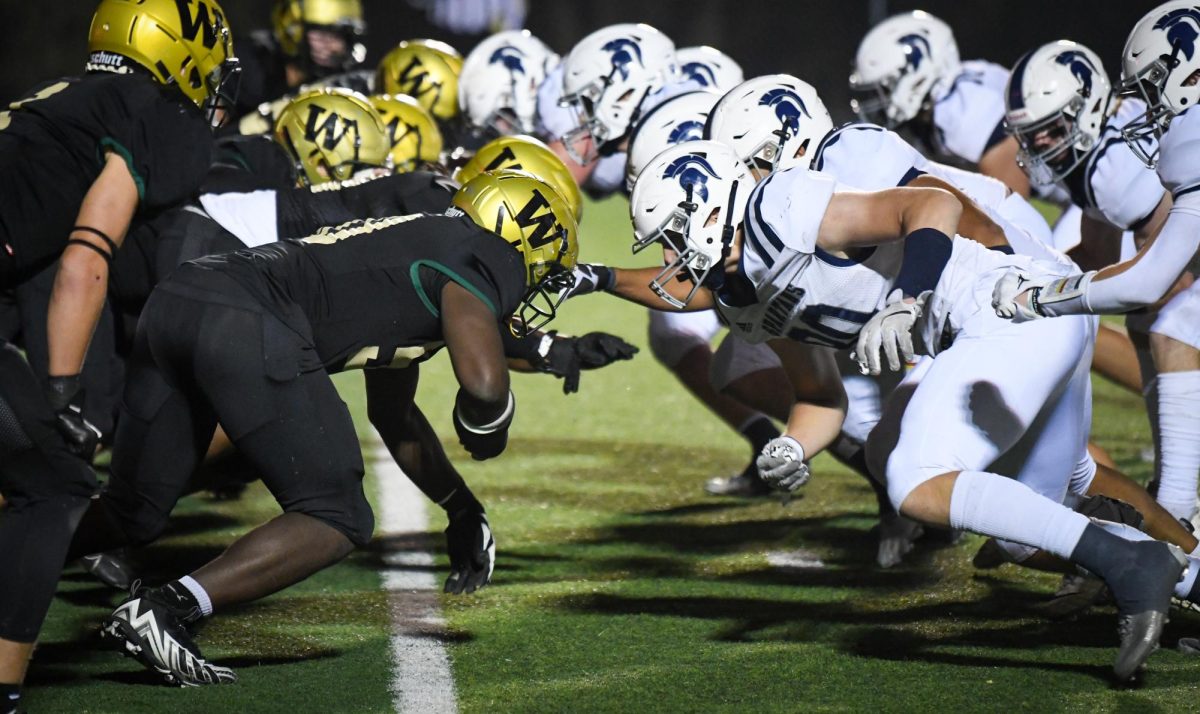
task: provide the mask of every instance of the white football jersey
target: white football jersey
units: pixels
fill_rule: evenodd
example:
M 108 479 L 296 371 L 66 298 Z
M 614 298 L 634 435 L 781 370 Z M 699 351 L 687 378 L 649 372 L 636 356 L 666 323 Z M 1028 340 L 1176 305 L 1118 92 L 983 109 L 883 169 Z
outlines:
M 1177 199 L 1182 195 L 1200 190 L 1200 112 L 1188 110 L 1172 119 L 1168 131 L 1164 134 L 1161 144 L 1157 172 L 1163 186 Z
M 1105 123 L 1095 150 L 1091 152 L 1087 160 L 1060 184 L 1070 193 L 1072 201 L 1088 216 L 1125 230 L 1149 216 L 1160 201 L 1164 191 L 1158 175 L 1133 154 L 1121 136 L 1121 129 L 1130 121 L 1145 114 L 1145 104 L 1139 100 L 1126 98 L 1122 101 L 1115 115 Z M 1194 172 L 1200 178 L 1200 169 Z
M 833 256 L 816 245 L 820 225 L 833 194 L 843 189 L 831 176 L 795 168 L 773 173 L 756 187 L 747 206 L 738 274 L 730 276 L 718 295 L 718 309 L 730 328 L 751 343 L 781 337 L 841 350 L 852 346 L 864 324 L 885 305 L 903 261 L 904 242 L 895 241 L 867 249 L 860 260 Z M 944 337 L 951 337 L 966 318 L 989 304 L 977 286 L 981 273 L 1000 270 L 1012 265 L 1029 265 L 1029 259 L 988 250 L 973 241 L 955 237 L 950 259 L 916 329 L 921 336 L 927 353 L 935 355 Z M 997 275 L 986 278 L 988 291 Z
M 1001 182 L 988 176 L 927 160 L 920 152 L 896 133 L 873 124 L 857 123 L 845 125 L 828 134 L 817 149 L 812 165 L 814 169 L 832 176 L 841 184 L 863 190 L 875 191 L 906 185 L 920 175 L 929 174 L 957 188 L 973 200 L 991 219 L 1001 226 L 1014 250 L 1041 260 L 1052 260 L 1065 263 L 1066 259 L 1048 246 L 1049 230 L 1043 219 L 1036 215 L 1013 217 L 1014 208 L 1009 189 Z M 1041 226 L 1024 224 L 1039 221 Z
M 1006 110 L 1004 94 L 1010 72 L 1001 66 L 990 62 L 975 60 L 963 62 L 961 71 L 944 95 L 934 98 L 933 112 L 934 138 L 937 150 L 976 165 L 989 147 L 1008 137 L 1002 124 Z

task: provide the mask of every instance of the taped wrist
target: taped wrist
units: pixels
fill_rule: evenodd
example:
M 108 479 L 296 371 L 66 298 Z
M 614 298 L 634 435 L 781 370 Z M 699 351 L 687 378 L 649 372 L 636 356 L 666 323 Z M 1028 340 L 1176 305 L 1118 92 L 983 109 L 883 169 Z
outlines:
M 893 287 L 901 292 L 905 297 L 916 298 L 923 293 L 934 290 L 952 254 L 952 241 L 947 235 L 936 229 L 925 227 L 911 232 L 904 240 L 904 253 L 901 266 Z
M 484 507 L 465 484 L 462 484 L 448 496 L 438 503 L 451 517 L 466 513 L 485 513 Z
M 487 424 L 473 424 L 464 417 L 462 410 L 462 400 L 463 392 L 461 388 L 456 399 L 455 416 L 463 429 L 473 434 L 484 435 L 493 433 L 505 429 L 510 425 L 515 413 L 515 398 L 511 391 L 508 392 L 508 398 L 505 408 L 497 418 Z
M 68 407 L 80 392 L 82 387 L 81 374 L 48 377 L 45 387 L 45 396 L 51 407 L 52 411 L 59 412 Z
M 1059 278 L 1042 287 L 1031 290 L 1029 296 L 1029 307 L 1034 313 L 1047 317 L 1054 317 L 1066 315 L 1083 314 L 1089 312 L 1087 301 L 1087 290 L 1096 273 L 1090 270 L 1086 273 Z

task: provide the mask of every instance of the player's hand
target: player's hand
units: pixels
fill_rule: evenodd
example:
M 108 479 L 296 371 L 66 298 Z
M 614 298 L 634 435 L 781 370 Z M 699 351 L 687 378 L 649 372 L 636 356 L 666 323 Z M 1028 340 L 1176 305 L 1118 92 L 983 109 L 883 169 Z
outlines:
M 776 490 L 791 492 L 806 484 L 811 476 L 810 469 L 804 461 L 804 451 L 800 443 L 790 436 L 782 435 L 768 442 L 756 460 L 756 465 L 763 481 Z
M 998 316 L 1019 323 L 1046 317 L 1035 309 L 1037 302 L 1030 304 L 1030 298 L 1051 282 L 1056 276 L 1037 276 L 1016 268 L 1009 268 L 997 282 L 993 290 L 992 305 Z
M 615 283 L 615 272 L 605 265 L 580 263 L 576 265 L 573 271 L 574 281 L 573 286 L 565 291 L 564 299 L 580 296 L 594 292 L 611 290 Z
M 468 451 L 474 460 L 481 461 L 496 457 L 504 451 L 507 445 L 509 428 L 511 424 L 511 411 L 506 421 L 500 424 L 482 429 L 473 427 L 464 423 L 457 407 L 452 410 L 455 429 L 461 445 Z
M 882 370 L 880 351 L 886 355 L 889 368 L 893 371 L 899 371 L 904 364 L 913 360 L 915 352 L 911 332 L 917 321 L 921 317 L 927 293 L 913 300 L 908 298 L 895 300 L 871 318 L 860 331 L 854 355 L 862 374 L 879 375 Z
M 578 391 L 581 370 L 598 368 L 606 366 L 614 361 L 631 359 L 638 351 L 637 347 L 626 342 L 617 336 L 602 332 L 593 332 L 577 337 L 555 337 L 553 331 L 547 334 L 552 340 L 547 354 L 535 367 L 541 371 L 563 378 L 563 394 L 570 394 Z
M 495 542 L 485 513 L 481 510 L 470 509 L 451 515 L 449 524 L 445 531 L 451 571 L 444 584 L 444 592 L 455 594 L 472 593 L 490 582 L 495 562 Z
M 83 417 L 82 410 L 85 394 L 82 388 L 79 374 L 65 377 L 49 377 L 46 387 L 46 397 L 55 415 L 55 426 L 72 453 L 90 463 L 94 457 L 102 432 Z

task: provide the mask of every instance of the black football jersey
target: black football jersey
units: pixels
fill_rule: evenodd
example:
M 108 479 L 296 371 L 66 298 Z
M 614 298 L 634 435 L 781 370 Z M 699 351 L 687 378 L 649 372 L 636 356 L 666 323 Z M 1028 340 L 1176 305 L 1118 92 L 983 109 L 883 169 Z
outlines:
M 235 39 L 235 44 L 241 69 L 238 92 L 232 118 L 225 126 L 232 131 L 236 129 L 238 119 L 246 114 L 255 112 L 260 104 L 277 99 L 290 91 L 286 81 L 286 59 L 269 31 L 256 31 L 248 36 Z
M 55 261 L 65 246 L 84 197 L 101 170 L 106 152 L 113 151 L 125 160 L 139 192 L 139 212 L 154 211 L 182 203 L 197 191 L 210 166 L 213 136 L 200 110 L 175 88 L 163 86 L 141 73 L 120 75 L 98 73 L 44 83 L 0 115 L 0 242 L 11 257 L 19 279 Z
M 329 183 L 307 188 L 299 188 L 277 192 L 276 197 L 276 213 L 280 239 L 307 236 L 322 227 L 342 224 L 356 219 L 385 217 L 418 213 L 441 213 L 446 210 L 457 187 L 453 182 L 437 174 L 428 172 L 410 172 L 385 176 Z
M 355 368 L 403 367 L 428 358 L 443 345 L 440 312 L 441 289 L 452 279 L 485 303 L 501 323 L 517 309 L 526 291 L 524 262 L 519 252 L 498 236 L 463 217 L 415 214 L 378 219 L 367 219 L 329 228 L 307 238 L 282 242 L 193 261 L 192 265 L 225 273 L 249 291 L 266 308 L 315 346 L 317 361 L 330 373 Z
M 274 190 L 294 187 L 297 182 L 295 165 L 284 149 L 270 137 L 263 135 L 228 135 L 215 140 L 212 165 L 198 193 L 246 192 L 258 190 Z

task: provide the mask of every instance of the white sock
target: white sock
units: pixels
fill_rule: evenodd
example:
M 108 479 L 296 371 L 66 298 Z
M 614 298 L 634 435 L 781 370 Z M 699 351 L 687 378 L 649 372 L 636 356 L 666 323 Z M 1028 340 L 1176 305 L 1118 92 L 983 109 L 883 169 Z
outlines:
M 952 491 L 950 503 L 950 521 L 953 528 L 963 529 L 1044 550 L 1068 560 L 1091 520 L 1033 491 L 1016 480 L 987 472 L 963 471 L 958 475 Z
M 195 598 L 199 604 L 203 616 L 207 616 L 211 615 L 213 610 L 211 600 L 208 594 L 198 582 L 190 576 L 184 576 L 177 581 L 186 588 Z
M 1161 373 L 1157 376 L 1158 414 L 1160 442 L 1158 502 L 1176 518 L 1190 519 L 1197 511 L 1197 485 L 1200 478 L 1200 385 L 1200 371 Z
M 1151 536 L 1136 528 L 1127 524 L 1121 524 L 1097 519 L 1093 519 L 1093 523 L 1103 528 L 1107 531 L 1124 539 L 1133 541 L 1154 540 Z M 1200 570 L 1200 559 L 1190 554 L 1187 556 L 1189 566 L 1180 580 L 1175 586 L 1175 596 L 1186 600 L 1190 594 Z

